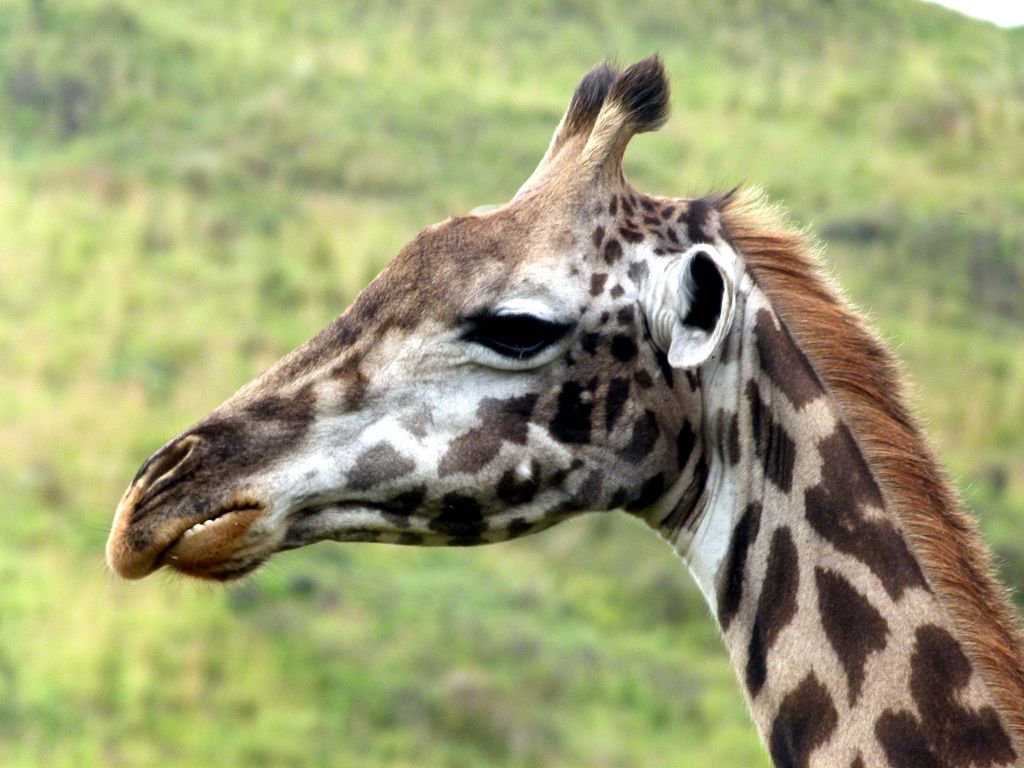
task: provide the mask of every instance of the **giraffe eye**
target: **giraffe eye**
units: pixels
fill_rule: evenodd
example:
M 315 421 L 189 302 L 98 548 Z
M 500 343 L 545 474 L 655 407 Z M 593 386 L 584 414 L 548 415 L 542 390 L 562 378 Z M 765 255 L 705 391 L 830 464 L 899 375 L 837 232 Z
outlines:
M 572 326 L 568 324 L 551 321 L 528 314 L 511 314 L 481 315 L 468 319 L 469 328 L 462 334 L 462 339 L 488 348 L 508 358 L 519 361 L 524 361 L 536 355 L 565 336 Z

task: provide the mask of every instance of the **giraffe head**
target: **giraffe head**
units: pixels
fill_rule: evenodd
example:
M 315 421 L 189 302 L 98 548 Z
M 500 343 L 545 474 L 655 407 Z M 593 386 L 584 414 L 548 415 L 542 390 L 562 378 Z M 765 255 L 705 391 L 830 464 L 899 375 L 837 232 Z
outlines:
M 731 324 L 738 260 L 720 234 L 714 203 L 647 197 L 625 181 L 620 162 L 633 134 L 657 129 L 668 116 L 668 86 L 661 62 L 654 56 L 619 72 L 606 63 L 582 79 L 540 165 L 510 202 L 495 208 L 449 219 L 420 232 L 335 322 L 247 385 L 193 427 L 155 452 L 143 465 L 119 504 L 106 551 L 112 568 L 126 577 L 139 578 L 164 565 L 190 575 L 223 580 L 248 573 L 275 552 L 324 540 L 461 545 L 494 542 L 538 531 L 579 512 L 624 508 L 663 529 L 681 526 L 700 500 L 707 475 L 701 390 L 705 363 L 717 356 Z

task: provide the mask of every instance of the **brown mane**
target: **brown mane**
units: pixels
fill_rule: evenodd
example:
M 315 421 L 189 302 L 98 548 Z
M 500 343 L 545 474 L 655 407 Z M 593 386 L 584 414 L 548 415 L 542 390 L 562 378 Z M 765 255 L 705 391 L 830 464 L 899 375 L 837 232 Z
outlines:
M 888 500 L 902 520 L 914 549 L 934 590 L 956 625 L 968 655 L 974 660 L 1017 738 L 1024 739 L 1024 637 L 1007 591 L 993 576 L 991 557 L 972 519 L 961 511 L 959 499 L 912 414 L 904 404 L 901 368 L 883 344 L 846 302 L 824 274 L 811 238 L 789 226 L 778 208 L 766 204 L 761 194 L 745 192 L 716 199 L 726 235 L 744 259 L 755 281 L 762 288 L 836 400 L 858 440 Z

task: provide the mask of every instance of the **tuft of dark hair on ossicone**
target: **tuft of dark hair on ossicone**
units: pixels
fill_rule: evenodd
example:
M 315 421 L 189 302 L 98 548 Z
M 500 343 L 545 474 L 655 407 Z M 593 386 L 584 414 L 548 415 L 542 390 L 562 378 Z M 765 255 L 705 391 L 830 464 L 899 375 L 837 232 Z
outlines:
M 667 75 L 660 57 L 655 54 L 634 64 L 621 73 L 612 85 L 607 97 L 609 103 L 620 103 L 627 115 L 627 120 L 634 133 L 654 131 L 661 127 L 668 118 L 670 89 Z
M 612 86 L 620 73 L 607 59 L 585 75 L 575 90 L 565 117 L 562 133 L 566 136 L 589 133 L 605 101 Z

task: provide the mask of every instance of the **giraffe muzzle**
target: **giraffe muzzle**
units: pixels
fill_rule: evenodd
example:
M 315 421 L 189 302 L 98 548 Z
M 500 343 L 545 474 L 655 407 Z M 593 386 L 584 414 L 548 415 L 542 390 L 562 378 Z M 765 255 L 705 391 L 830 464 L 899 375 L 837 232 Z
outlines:
M 107 561 L 112 570 L 127 579 L 140 579 L 165 565 L 186 575 L 220 581 L 239 577 L 255 569 L 275 549 L 267 532 L 258 530 L 257 523 L 266 516 L 266 506 L 251 494 L 234 492 L 215 502 L 209 502 L 210 492 L 189 485 L 196 485 L 204 447 L 202 437 L 187 433 L 155 452 L 144 465 L 120 501 L 106 548 Z

